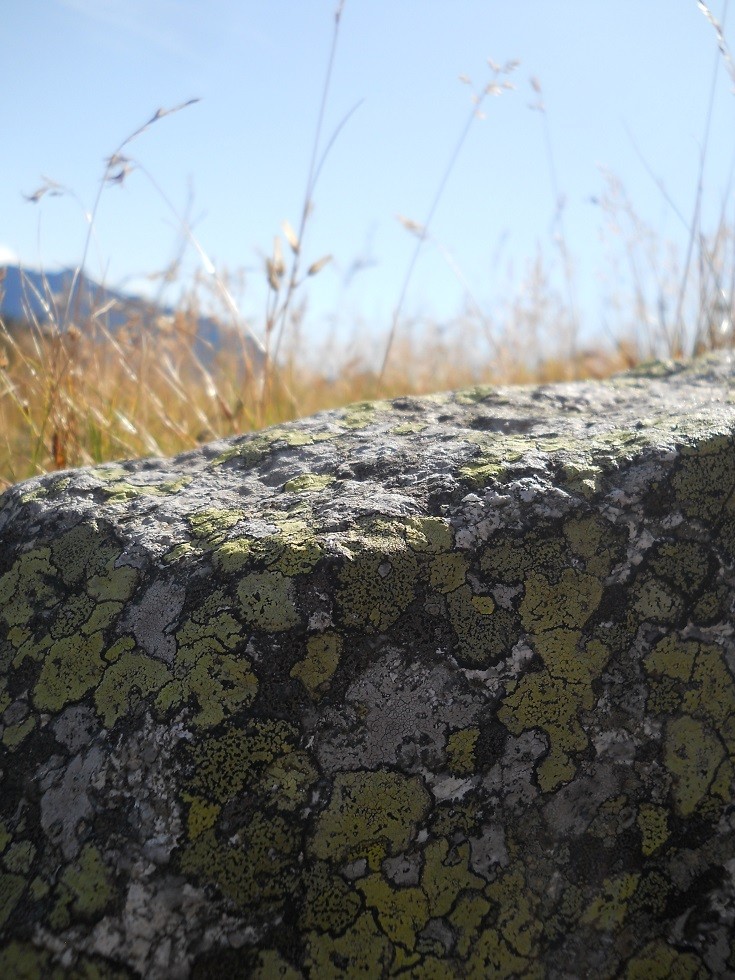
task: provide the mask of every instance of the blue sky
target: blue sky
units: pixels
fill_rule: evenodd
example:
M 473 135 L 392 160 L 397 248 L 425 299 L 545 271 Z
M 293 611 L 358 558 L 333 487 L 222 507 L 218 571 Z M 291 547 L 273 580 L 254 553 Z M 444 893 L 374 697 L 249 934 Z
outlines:
M 451 268 L 454 262 L 479 303 L 488 310 L 522 277 L 539 249 L 553 261 L 556 199 L 544 132 L 547 123 L 558 190 L 564 197 L 563 230 L 574 265 L 578 300 L 588 332 L 600 327 L 611 270 L 611 239 L 599 201 L 605 189 L 604 170 L 620 179 L 637 213 L 663 239 L 685 244 L 687 234 L 646 168 L 646 164 L 687 218 L 692 212 L 713 72 L 716 96 L 704 176 L 705 227 L 717 224 L 735 156 L 735 95 L 712 28 L 693 0 L 618 0 L 611 4 L 587 0 L 345 0 L 325 123 L 325 140 L 356 105 L 328 155 L 318 184 L 304 248 L 306 264 L 329 252 L 335 262 L 307 283 L 311 330 L 335 316 L 346 331 L 361 319 L 371 328 L 388 327 L 416 243 L 395 215 L 423 222 L 472 108 L 470 95 L 492 79 L 487 60 L 521 62 L 510 78 L 517 88 L 485 102 L 486 119 L 474 121 L 438 206 L 430 231 L 409 288 L 404 312 L 445 319 L 460 311 L 465 289 Z M 3 7 L 5 78 L 3 179 L 0 183 L 0 257 L 16 256 L 27 266 L 53 268 L 80 263 L 86 232 L 84 213 L 94 201 L 105 158 L 156 110 L 196 97 L 202 101 L 155 123 L 127 149 L 142 168 L 103 192 L 86 270 L 117 287 L 153 290 L 146 277 L 162 269 L 180 250 L 180 218 L 187 215 L 203 248 L 223 274 L 245 270 L 245 288 L 235 290 L 244 314 L 257 321 L 266 302 L 263 259 L 284 219 L 298 224 L 331 40 L 336 0 L 9 0 Z M 42 185 L 45 176 L 74 192 L 31 204 L 23 198 Z M 528 107 L 538 98 L 529 81 L 534 76 L 541 83 L 546 117 Z M 728 30 L 726 2 L 713 0 L 711 10 Z M 186 252 L 183 282 L 198 266 L 196 251 Z M 368 264 L 352 277 L 348 270 L 366 259 Z

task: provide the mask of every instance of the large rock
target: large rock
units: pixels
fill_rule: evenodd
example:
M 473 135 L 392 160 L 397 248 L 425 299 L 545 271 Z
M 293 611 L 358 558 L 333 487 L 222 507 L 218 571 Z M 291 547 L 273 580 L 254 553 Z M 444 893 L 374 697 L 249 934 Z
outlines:
M 0 500 L 0 863 L 0 976 L 5 977 L 517 977 L 735 977 L 735 654 L 733 598 L 735 551 L 735 371 L 730 354 L 693 363 L 661 365 L 613 381 L 520 389 L 491 388 L 352 406 L 164 460 L 143 460 L 51 475 L 13 487 Z

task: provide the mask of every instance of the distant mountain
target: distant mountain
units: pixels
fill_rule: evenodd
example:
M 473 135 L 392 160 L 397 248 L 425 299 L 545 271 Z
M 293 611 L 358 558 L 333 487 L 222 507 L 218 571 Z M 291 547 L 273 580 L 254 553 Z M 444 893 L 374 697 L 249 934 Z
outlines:
M 56 272 L 41 272 L 13 265 L 0 266 L 0 318 L 20 322 L 35 322 L 42 326 L 55 323 L 63 328 L 72 323 L 81 326 L 92 317 L 113 333 L 132 322 L 141 323 L 153 331 L 163 318 L 172 317 L 175 312 L 171 307 L 159 305 L 151 301 L 103 286 L 83 274 L 78 275 L 68 315 L 66 314 L 75 274 L 73 270 L 67 269 Z M 240 346 L 240 336 L 234 328 L 225 328 L 211 317 L 200 317 L 197 322 L 196 354 L 205 362 L 209 362 L 219 352 L 225 352 Z M 244 339 L 254 366 L 262 363 L 262 350 L 253 338 Z

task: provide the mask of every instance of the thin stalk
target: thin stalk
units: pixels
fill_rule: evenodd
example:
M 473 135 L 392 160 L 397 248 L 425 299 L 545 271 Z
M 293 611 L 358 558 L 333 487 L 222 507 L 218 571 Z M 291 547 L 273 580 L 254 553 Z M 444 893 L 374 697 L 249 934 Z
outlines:
M 103 191 L 109 182 L 122 182 L 130 169 L 130 161 L 122 154 L 125 148 L 157 121 L 164 117 L 180 111 L 187 107 L 200 101 L 198 98 L 193 98 L 169 109 L 157 109 L 152 117 L 122 141 L 115 152 L 107 159 L 103 175 L 99 183 L 92 210 L 85 214 L 88 226 L 80 264 L 75 268 L 62 322 L 62 327 L 68 324 L 71 311 L 76 297 L 79 278 L 85 268 Z M 116 167 L 120 168 L 117 173 L 112 174 Z
M 394 344 L 400 318 L 413 274 L 422 246 L 427 239 L 430 226 L 452 172 L 465 143 L 473 123 L 479 114 L 481 105 L 490 94 L 499 94 L 500 88 L 495 82 L 486 86 L 480 96 L 474 99 L 473 107 L 468 116 L 448 161 L 424 222 L 416 227 L 417 241 L 403 281 L 397 304 L 394 311 L 377 383 L 378 391 L 382 391 L 386 371 Z M 511 71 L 518 65 L 514 62 L 504 70 Z M 500 70 L 496 68 L 496 77 Z

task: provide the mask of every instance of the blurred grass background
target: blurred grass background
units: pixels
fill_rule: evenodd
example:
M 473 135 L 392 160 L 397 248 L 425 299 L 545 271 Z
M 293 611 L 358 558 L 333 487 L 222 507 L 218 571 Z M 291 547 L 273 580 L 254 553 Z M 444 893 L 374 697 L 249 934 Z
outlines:
M 331 134 L 323 128 L 344 3 L 335 9 L 332 43 L 298 226 L 284 222 L 262 267 L 268 297 L 259 325 L 245 325 L 237 307 L 238 275 L 215 269 L 185 217 L 177 215 L 182 247 L 197 251 L 207 275 L 191 280 L 175 313 L 152 322 L 132 316 L 123 328 L 110 329 L 105 307 L 80 313 L 73 296 L 44 296 L 42 316 L 30 309 L 23 319 L 0 320 L 0 488 L 42 472 L 127 457 L 173 454 L 205 442 L 354 401 L 455 388 L 478 383 L 501 384 L 603 377 L 654 357 L 684 357 L 733 344 L 733 299 L 735 292 L 735 248 L 730 187 L 722 198 L 715 228 L 703 228 L 704 176 L 710 120 L 705 120 L 693 214 L 680 215 L 662 184 L 657 188 L 663 202 L 688 229 L 685 250 L 677 249 L 640 218 L 623 185 L 613 174 L 605 174 L 605 191 L 598 200 L 614 254 L 623 258 L 629 291 L 609 293 L 610 323 L 593 337 L 584 329 L 576 299 L 575 262 L 565 235 L 563 206 L 551 151 L 546 162 L 559 204 L 550 251 L 539 251 L 520 281 L 509 279 L 507 292 L 489 310 L 476 300 L 448 250 L 432 235 L 432 219 L 469 134 L 489 99 L 513 90 L 515 64 L 490 65 L 489 81 L 473 93 L 472 106 L 456 145 L 443 150 L 449 161 L 422 220 L 400 219 L 415 245 L 391 319 L 381 334 L 359 322 L 318 339 L 305 329 L 310 285 L 331 262 L 327 254 L 307 259 L 302 251 L 321 168 L 346 119 Z M 429 246 L 445 257 L 446 272 L 463 283 L 464 304 L 453 317 L 439 322 L 407 311 L 406 297 L 417 258 Z M 98 212 L 110 185 L 123 183 L 140 162 L 130 155 L 132 141 L 163 118 L 188 108 L 188 104 L 157 112 L 110 154 L 90 216 L 78 283 L 82 281 Z M 203 351 L 199 330 L 205 294 L 217 306 L 224 345 Z M 699 2 L 728 75 L 735 82 L 735 73 L 721 26 L 706 4 Z M 540 81 L 532 84 L 550 149 L 551 120 L 547 116 Z M 35 191 L 35 197 L 68 192 L 48 182 Z M 170 278 L 171 269 L 151 270 L 151 277 Z M 612 263 L 608 281 L 616 283 L 616 269 Z M 158 192 L 170 208 L 164 188 Z

